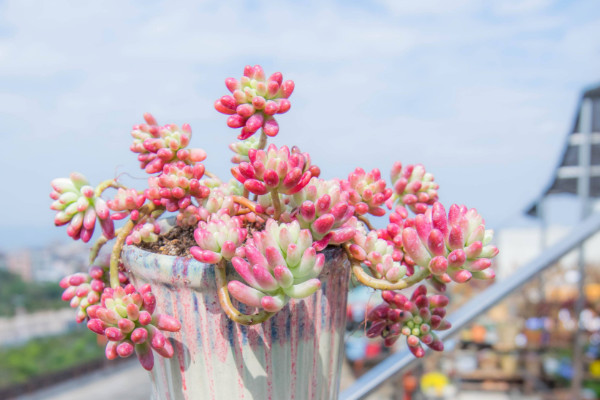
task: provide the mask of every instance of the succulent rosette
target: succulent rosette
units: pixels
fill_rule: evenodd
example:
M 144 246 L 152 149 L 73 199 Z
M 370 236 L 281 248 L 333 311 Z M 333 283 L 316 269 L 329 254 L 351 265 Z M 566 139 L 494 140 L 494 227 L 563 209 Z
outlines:
M 105 287 L 105 283 L 102 278 L 103 276 L 103 271 L 100 267 L 92 266 L 88 274 L 84 273 L 78 273 L 67 276 L 60 281 L 61 288 L 65 289 L 62 295 L 62 301 L 70 301 L 70 306 L 77 309 L 76 316 L 76 322 L 79 323 L 83 321 L 88 317 L 87 308 L 92 305 L 99 303 L 101 295 Z
M 408 217 L 408 211 L 402 206 L 397 206 L 393 212 L 389 216 L 389 223 L 386 228 L 376 230 L 378 237 L 385 240 L 394 247 L 393 259 L 400 262 L 407 267 L 407 275 L 412 275 L 414 271 L 414 262 L 409 255 L 405 253 L 402 240 L 402 233 L 405 227 L 414 227 L 414 219 Z
M 174 352 L 171 344 L 162 331 L 175 332 L 180 330 L 182 324 L 174 318 L 164 314 L 152 315 L 156 305 L 156 300 L 151 291 L 150 285 L 145 285 L 138 291 L 130 284 L 125 287 L 109 288 L 105 289 L 101 298 L 101 305 L 95 306 L 89 313 L 91 318 L 87 324 L 88 328 L 99 335 L 104 335 L 108 339 L 105 354 L 108 359 L 114 359 L 119 356 L 124 358 L 136 353 L 141 364 L 146 370 L 152 370 L 154 363 L 154 357 L 151 350 L 166 358 L 172 357 Z
M 414 228 L 409 227 L 404 229 L 402 233 L 403 246 L 406 252 L 417 265 L 424 268 L 428 268 L 431 273 L 442 282 L 447 283 L 451 281 L 462 283 L 474 278 L 483 279 L 493 279 L 495 274 L 491 267 L 491 259 L 498 254 L 498 249 L 491 243 L 494 231 L 485 229 L 484 221 L 475 209 L 468 209 L 464 206 L 452 205 L 447 216 L 443 206 L 437 202 L 429 209 L 424 214 L 416 215 Z
M 227 121 L 227 125 L 232 128 L 243 128 L 237 139 L 243 140 L 253 136 L 260 128 L 268 136 L 276 136 L 279 130 L 279 126 L 273 115 L 286 113 L 290 108 L 291 104 L 288 99 L 294 89 L 294 82 L 290 80 L 284 81 L 281 73 L 277 72 L 266 79 L 264 71 L 260 65 L 245 67 L 243 76 L 240 80 L 229 78 L 225 80 L 226 87 L 233 94 L 221 97 L 214 105 L 216 110 L 224 114 L 230 115 Z
M 197 228 L 194 232 L 194 236 L 195 240 L 198 245 L 190 248 L 190 252 L 194 258 L 201 262 L 211 264 L 215 264 L 219 262 L 223 259 L 229 261 L 236 255 L 236 250 L 246 241 L 247 229 L 242 227 L 243 223 L 241 218 L 237 217 L 231 217 L 227 214 L 222 214 L 213 214 L 207 222 L 200 221 Z
M 386 182 L 382 179 L 379 169 L 374 169 L 367 174 L 362 168 L 356 168 L 354 172 L 350 173 L 347 180 L 342 182 L 342 189 L 350 194 L 350 202 L 355 208 L 357 214 L 362 215 L 368 213 L 377 216 L 382 216 L 386 213 L 385 209 L 381 207 L 392 195 L 392 189 L 386 187 Z
M 160 234 L 161 230 L 160 226 L 156 220 L 149 218 L 146 222 L 136 225 L 126 239 L 126 245 L 137 245 L 143 242 L 148 243 L 154 242 L 158 240 L 158 235 Z
M 319 250 L 330 244 L 340 244 L 350 240 L 354 235 L 355 229 L 345 224 L 354 214 L 354 206 L 349 204 L 349 192 L 342 191 L 339 180 L 327 180 L 312 178 L 307 186 L 295 194 L 291 196 L 291 207 L 297 210 L 295 216 L 303 229 L 310 229 L 313 238 L 320 242 L 317 248 Z
M 425 285 L 420 285 L 413 293 L 410 300 L 400 293 L 392 291 L 382 291 L 383 302 L 368 313 L 367 319 L 372 323 L 367 331 L 367 336 L 372 338 L 382 336 L 387 347 L 393 345 L 401 335 L 406 336 L 408 346 L 413 355 L 419 358 L 424 356 L 425 352 L 421 344 L 422 343 L 436 351 L 443 351 L 443 343 L 433 331 L 442 331 L 450 328 L 451 324 L 444 318 L 446 314 L 445 308 L 448 303 L 448 298 L 443 295 L 433 295 L 427 296 L 427 289 Z
M 281 223 L 269 218 L 263 231 L 254 232 L 253 238 L 245 245 L 245 254 L 247 261 L 240 257 L 232 257 L 232 265 L 247 284 L 235 280 L 228 282 L 229 293 L 239 301 L 247 305 L 264 309 L 270 312 L 279 311 L 287 302 L 288 298 L 304 298 L 314 293 L 322 285 L 318 277 L 324 265 L 325 257 L 322 253 L 317 253 L 312 246 L 312 238 L 309 230 L 300 228 L 298 221 L 287 223 Z
M 104 235 L 108 239 L 114 237 L 114 225 L 110 215 L 110 211 L 106 203 L 103 199 L 96 195 L 94 188 L 90 186 L 86 178 L 81 173 L 71 173 L 69 178 L 60 178 L 54 179 L 51 183 L 53 190 L 49 196 L 54 200 L 50 208 L 57 211 L 54 221 L 55 225 L 58 226 L 69 224 L 67 228 L 67 234 L 75 240 L 80 239 L 86 243 L 91 239 L 98 219 Z
M 130 189 L 118 188 L 117 193 L 114 198 L 106 202 L 109 209 L 116 212 L 110 215 L 112 220 L 120 220 L 129 216 L 130 216 L 132 220 L 137 220 L 139 216 L 139 209 L 142 207 L 146 200 L 145 195 L 134 189 Z
M 134 139 L 133 143 L 130 148 L 131 152 L 139 153 L 138 158 L 143 169 L 148 173 L 153 173 L 160 172 L 166 164 L 171 162 L 180 161 L 190 164 L 203 161 L 206 157 L 206 152 L 201 149 L 186 149 L 191 138 L 191 128 L 189 124 L 185 124 L 180 128 L 174 124 L 170 124 L 163 126 L 158 126 L 154 118 L 151 114 L 145 113 L 144 118 L 148 124 L 134 125 L 131 135 Z
M 82 322 L 89 317 L 87 312 L 88 308 L 99 303 L 104 289 L 109 286 L 108 269 L 108 263 L 109 261 L 107 257 L 102 257 L 96 261 L 94 265 L 90 266 L 87 273 L 80 272 L 66 276 L 61 280 L 59 284 L 61 288 L 65 289 L 62 295 L 62 301 L 69 301 L 72 308 L 76 308 L 76 323 Z M 119 280 L 122 285 L 128 284 L 128 278 L 121 271 L 119 274 Z
M 226 211 L 229 215 L 235 215 L 238 206 L 233 200 L 232 196 L 241 196 L 243 193 L 243 187 L 237 181 L 233 179 L 226 183 L 220 183 L 212 187 L 203 180 L 201 183 L 206 186 L 211 188 L 209 196 L 203 200 L 202 204 L 201 219 L 206 220 L 210 214 Z
M 423 165 L 419 164 L 413 165 L 408 165 L 403 168 L 401 162 L 395 162 L 392 168 L 391 177 L 394 193 L 394 198 L 403 205 L 409 208 L 416 214 L 421 214 L 425 212 L 429 206 L 434 204 L 438 199 L 438 191 L 439 185 L 434 182 L 434 176 L 426 171 Z
M 278 149 L 275 145 L 271 143 L 266 151 L 250 149 L 248 155 L 250 162 L 242 162 L 237 166 L 231 169 L 233 176 L 239 181 L 244 184 L 244 188 L 257 195 L 263 195 L 270 192 L 276 192 L 289 195 L 296 193 L 307 185 L 314 173 L 318 175 L 318 168 L 311 168 L 310 157 L 305 153 L 290 150 L 286 145 Z
M 238 164 L 241 162 L 249 162 L 248 152 L 252 149 L 257 150 L 259 149 L 260 140 L 257 136 L 253 136 L 247 139 L 231 143 L 228 147 L 236 154 L 231 158 L 232 163 Z
M 153 176 L 148 179 L 149 188 L 144 191 L 145 196 L 156 204 L 165 207 L 167 211 L 173 212 L 186 208 L 192 204 L 191 198 L 193 197 L 201 199 L 207 197 L 211 191 L 200 183 L 200 179 L 203 177 L 205 169 L 203 165 L 199 163 L 192 165 L 188 165 L 180 161 L 178 162 L 164 165 L 161 175 Z
M 372 231 L 365 235 L 361 232 L 357 231 L 348 249 L 353 258 L 363 263 L 368 266 L 374 276 L 379 279 L 384 279 L 392 283 L 397 282 L 405 276 L 407 272 L 406 266 L 400 263 L 396 256 L 394 246 L 386 240 L 379 238 L 376 231 Z

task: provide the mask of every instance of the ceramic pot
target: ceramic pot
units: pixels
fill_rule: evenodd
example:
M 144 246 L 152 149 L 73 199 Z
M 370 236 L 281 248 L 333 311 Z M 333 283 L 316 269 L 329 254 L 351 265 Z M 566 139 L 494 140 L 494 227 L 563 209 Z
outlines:
M 188 400 L 193 399 L 222 400 L 243 399 L 278 400 L 337 399 L 343 351 L 343 337 L 345 329 L 349 266 L 344 254 L 339 248 L 325 249 L 326 263 L 321 276 L 322 289 L 302 300 L 292 300 L 270 320 L 255 326 L 241 326 L 229 320 L 219 305 L 215 284 L 214 265 L 200 263 L 194 259 L 153 254 L 133 246 L 124 246 L 122 259 L 136 287 L 149 283 L 157 299 L 157 312 L 170 314 L 182 322 L 181 331 L 170 335 L 175 352 L 173 359 L 165 359 L 155 354 L 155 365 L 151 375 L 153 387 L 153 399 Z M 229 265 L 228 276 L 237 279 L 235 271 Z M 234 305 L 243 311 L 244 307 L 234 300 Z

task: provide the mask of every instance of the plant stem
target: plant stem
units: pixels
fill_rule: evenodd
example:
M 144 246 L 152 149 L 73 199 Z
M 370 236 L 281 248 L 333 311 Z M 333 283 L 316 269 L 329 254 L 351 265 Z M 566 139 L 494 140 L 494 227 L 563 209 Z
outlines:
M 89 264 L 92 265 L 96 259 L 102 247 L 110 240 L 103 235 L 101 235 L 96 242 L 95 242 L 90 251 Z M 120 229 L 117 229 L 116 234 L 117 237 L 120 233 Z
M 116 288 L 120 285 L 118 273 L 118 269 L 121 251 L 124 244 L 126 238 L 131 231 L 135 227 L 135 222 L 130 219 L 121 229 L 121 230 L 116 238 L 116 241 L 111 253 L 109 275 L 110 273 L 110 284 L 112 288 Z
M 243 314 L 233 306 L 227 288 L 226 265 L 226 261 L 222 259 L 219 263 L 215 265 L 215 273 L 219 302 L 223 310 L 230 319 L 242 325 L 255 325 L 263 322 L 272 317 L 276 313 L 268 312 L 263 310 L 255 314 L 249 315 Z
M 232 196 L 233 201 L 249 209 L 253 212 L 256 212 L 256 207 L 255 209 L 256 204 L 247 198 L 246 197 L 238 196 Z
M 243 197 L 248 198 L 249 198 L 249 191 L 245 188 L 244 187 L 243 196 Z
M 276 189 L 275 189 L 270 192 L 273 203 L 274 209 L 274 214 L 273 219 L 278 220 L 282 212 L 281 201 L 280 203 L 279 195 Z
M 247 198 L 240 196 L 232 196 L 233 201 L 236 203 L 241 205 L 245 207 L 250 211 L 246 212 L 246 210 L 240 210 L 237 215 L 241 215 L 246 214 L 249 212 L 252 212 L 259 216 L 260 216 L 264 219 L 268 219 L 270 217 L 269 216 L 265 214 L 259 213 L 256 211 L 256 203 L 253 202 Z
M 216 179 L 220 181 L 220 179 L 213 173 L 209 171 L 206 171 L 205 169 L 204 175 L 208 176 L 209 178 Z
M 94 194 L 95 197 L 100 197 L 101 195 L 106 189 L 111 188 L 121 188 L 125 189 L 127 188 L 123 185 L 117 182 L 116 179 L 109 179 L 111 180 L 106 180 L 100 183 L 96 188 Z
M 369 230 L 375 230 L 375 229 L 370 222 L 368 218 L 363 215 L 361 215 L 357 217 L 358 219 L 359 220 L 365 224 Z
M 118 269 L 121 252 L 126 238 L 133 229 L 137 223 L 139 223 L 147 216 L 156 211 L 156 205 L 151 202 L 143 206 L 140 210 L 139 217 L 135 222 L 130 219 L 127 222 L 119 231 L 111 253 L 110 264 L 110 283 L 112 288 L 117 288 L 120 284 L 118 274 Z
M 261 150 L 265 148 L 267 143 L 267 137 L 263 130 L 261 128 L 261 134 L 260 139 L 258 145 L 258 149 Z

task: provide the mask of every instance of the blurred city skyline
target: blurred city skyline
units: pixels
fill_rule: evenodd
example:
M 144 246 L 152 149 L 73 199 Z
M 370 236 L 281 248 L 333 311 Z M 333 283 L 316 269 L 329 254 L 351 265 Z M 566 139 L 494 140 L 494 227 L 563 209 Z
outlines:
M 357 165 L 367 170 L 378 167 L 386 177 L 393 162 L 423 163 L 440 184 L 441 201 L 447 206 L 455 202 L 477 208 L 493 229 L 515 217 L 545 188 L 559 159 L 567 133 L 571 129 L 579 94 L 586 86 L 600 82 L 600 6 L 593 0 L 575 2 L 546 0 L 487 2 L 480 0 L 369 1 L 193 2 L 42 2 L 0 1 L 0 136 L 5 146 L 0 161 L 1 176 L 5 189 L 1 197 L 0 249 L 41 245 L 56 238 L 67 238 L 63 228 L 52 228 L 53 214 L 49 209 L 50 180 L 79 170 L 94 183 L 122 174 L 125 182 L 140 186 L 144 176 L 130 150 L 130 126 L 141 121 L 142 112 L 151 111 L 161 123 L 190 123 L 193 131 L 192 145 L 207 150 L 206 168 L 229 180 L 228 145 L 238 134 L 225 126 L 226 117 L 213 110 L 213 101 L 225 93 L 224 78 L 241 76 L 245 64 L 262 64 L 268 74 L 278 70 L 297 83 L 290 112 L 278 118 L 281 129 L 274 143 L 296 145 L 309 153 L 326 178 L 346 177 Z

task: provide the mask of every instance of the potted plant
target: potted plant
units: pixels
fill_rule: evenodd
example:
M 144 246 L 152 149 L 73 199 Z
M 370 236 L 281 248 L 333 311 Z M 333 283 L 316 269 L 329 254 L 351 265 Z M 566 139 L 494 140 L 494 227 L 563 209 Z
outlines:
M 149 176 L 146 190 L 140 191 L 123 186 L 116 178 L 92 187 L 79 172 L 52 181 L 56 225 L 67 225 L 68 236 L 88 243 L 98 222 L 103 233 L 91 248 L 89 274 L 79 273 L 62 279 L 63 298 L 77 309 L 76 321 L 85 322 L 90 330 L 107 338 L 106 357 L 112 359 L 136 354 L 144 368 L 152 371 L 155 398 L 337 398 L 346 310 L 346 296 L 349 278 L 382 292 L 383 302 L 368 313 L 368 337 L 382 336 L 387 346 L 404 336 L 411 352 L 418 357 L 425 355 L 421 343 L 441 352 L 443 345 L 434 332 L 451 326 L 444 318 L 448 298 L 441 293 L 449 283 L 494 278 L 490 260 L 499 252 L 491 243 L 492 233 L 475 210 L 453 204 L 447 212 L 438 200 L 438 185 L 422 165 L 393 164 L 389 186 L 376 168 L 370 173 L 358 168 L 345 179 L 321 180 L 319 168 L 299 148 L 267 144 L 280 131 L 275 116 L 289 111 L 294 83 L 276 72 L 267 78 L 261 66 L 247 66 L 241 79 L 228 78 L 224 83 L 231 93 L 215 101 L 216 110 L 228 116 L 227 126 L 242 130 L 234 144 L 231 173 L 235 179 L 223 181 L 204 168 L 205 151 L 189 147 L 191 126 L 159 125 L 151 114 L 144 115 L 145 122 L 132 128 L 132 150 Z M 368 218 L 388 216 L 387 228 L 375 229 Z M 106 201 L 102 196 L 111 187 L 117 192 Z M 112 247 L 105 258 L 100 251 L 110 241 Z M 409 298 L 399 291 L 414 287 Z M 127 220 L 115 231 L 114 220 Z M 167 211 L 175 217 L 158 219 Z

